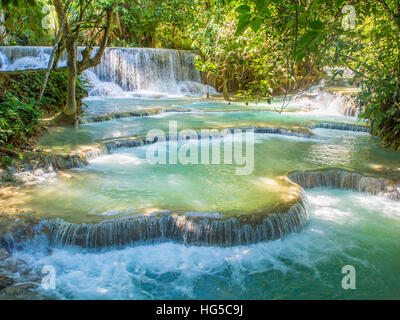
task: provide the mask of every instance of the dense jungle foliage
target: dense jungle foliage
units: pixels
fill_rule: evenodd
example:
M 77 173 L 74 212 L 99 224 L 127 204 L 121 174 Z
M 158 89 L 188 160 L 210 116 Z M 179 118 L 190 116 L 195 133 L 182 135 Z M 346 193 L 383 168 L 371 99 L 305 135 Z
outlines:
M 66 101 L 66 94 L 67 74 L 66 70 L 52 71 L 42 100 L 38 103 L 37 99 L 43 81 L 44 71 L 13 72 L 0 72 L 0 145 L 10 149 L 24 147 L 29 144 L 31 139 L 36 137 L 43 129 L 39 121 L 42 116 L 50 116 L 60 111 L 64 108 Z M 85 96 L 84 81 L 78 78 L 77 83 L 77 96 L 80 100 Z

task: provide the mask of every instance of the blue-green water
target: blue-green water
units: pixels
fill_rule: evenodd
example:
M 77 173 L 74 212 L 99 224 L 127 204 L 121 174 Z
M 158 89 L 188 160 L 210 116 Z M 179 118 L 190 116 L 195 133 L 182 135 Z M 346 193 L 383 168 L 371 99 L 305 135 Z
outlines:
M 188 246 L 172 243 L 131 247 L 121 250 L 110 250 L 98 253 L 88 253 L 79 249 L 54 249 L 48 254 L 45 243 L 33 245 L 15 254 L 15 258 L 26 260 L 30 267 L 39 272 L 44 265 L 53 265 L 57 271 L 55 292 L 50 292 L 40 289 L 40 293 L 47 297 L 63 299 L 400 299 L 400 273 L 400 203 L 349 191 L 326 189 L 307 192 L 310 205 L 310 223 L 300 233 L 287 236 L 283 239 L 254 245 L 227 248 Z M 356 271 L 356 289 L 344 290 L 341 285 L 344 275 L 340 272 L 345 265 L 352 265 Z
M 382 197 L 331 189 L 306 190 L 309 202 L 310 222 L 302 231 L 274 241 L 230 248 L 191 246 L 171 242 L 90 252 L 77 248 L 53 248 L 44 239 L 22 244 L 22 250 L 15 249 L 12 256 L 3 261 L 2 265 L 22 261 L 27 271 L 40 276 L 43 265 L 52 265 L 56 271 L 56 290 L 50 292 L 42 289 L 39 283 L 33 284 L 36 297 L 66 299 L 345 299 L 375 298 L 382 299 L 400 298 L 400 203 Z M 400 175 L 400 153 L 381 147 L 379 139 L 366 133 L 323 129 L 313 129 L 311 137 L 302 137 L 266 134 L 255 134 L 254 169 L 249 175 L 239 176 L 235 174 L 238 165 L 152 164 L 147 161 L 146 154 L 151 146 L 115 149 L 109 154 L 92 159 L 87 167 L 65 171 L 42 182 L 20 188 L 17 207 L 26 211 L 28 215 L 45 218 L 58 217 L 74 222 L 93 222 L 122 216 L 166 210 L 184 212 L 220 213 L 225 216 L 255 212 L 261 209 L 270 208 L 286 201 L 294 186 L 285 179 L 287 171 L 339 166 L 398 179 Z M 76 128 L 53 128 L 41 141 L 41 148 L 57 152 L 68 152 L 100 142 L 146 134 L 151 128 L 168 131 L 171 119 L 177 122 L 178 130 L 251 126 L 279 127 L 303 131 L 305 126 L 322 121 L 358 123 L 355 119 L 338 114 L 300 110 L 280 114 L 269 107 L 190 99 L 94 99 L 86 101 L 89 107 L 86 117 L 160 107 L 190 109 L 188 113 L 162 113 L 147 117 L 131 117 L 100 122 L 85 123 Z M 345 265 L 353 265 L 356 271 L 356 290 L 344 290 L 340 284 L 345 275 L 340 272 Z M 159 142 L 167 145 L 165 152 L 169 155 L 171 144 L 180 146 L 182 142 Z

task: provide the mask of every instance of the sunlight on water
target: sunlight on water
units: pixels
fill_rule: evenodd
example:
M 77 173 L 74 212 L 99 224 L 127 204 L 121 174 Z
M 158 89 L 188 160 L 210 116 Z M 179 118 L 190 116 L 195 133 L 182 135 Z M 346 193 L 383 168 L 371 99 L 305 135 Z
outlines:
M 198 211 L 203 212 L 219 212 L 225 215 L 251 213 L 255 210 L 271 210 L 281 202 L 289 200 L 288 196 L 291 185 L 280 177 L 285 176 L 287 172 L 301 168 L 315 169 L 326 166 L 343 166 L 369 172 L 374 164 L 379 163 L 391 177 L 398 176 L 397 165 L 400 161 L 400 154 L 394 151 L 382 148 L 376 139 L 365 133 L 320 129 L 315 129 L 314 136 L 307 138 L 268 134 L 255 134 L 254 172 L 247 176 L 236 176 L 235 169 L 244 166 L 222 164 L 214 165 L 151 164 L 146 159 L 147 152 L 155 147 L 160 148 L 160 144 L 166 144 L 166 151 L 170 149 L 177 142 L 161 143 L 142 147 L 114 149 L 111 154 L 98 157 L 90 161 L 90 165 L 86 168 L 68 171 L 69 177 L 59 177 L 52 183 L 38 185 L 26 190 L 23 208 L 29 208 L 42 217 L 60 216 L 70 221 L 91 221 L 108 210 L 125 212 L 132 207 L 138 213 L 154 208 L 176 212 Z

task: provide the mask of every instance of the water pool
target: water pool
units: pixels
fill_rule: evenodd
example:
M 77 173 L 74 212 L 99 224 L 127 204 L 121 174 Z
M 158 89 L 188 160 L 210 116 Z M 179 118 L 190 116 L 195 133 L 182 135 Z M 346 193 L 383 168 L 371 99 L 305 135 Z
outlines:
M 44 265 L 53 265 L 57 271 L 57 288 L 52 294 L 39 288 L 37 294 L 42 297 L 62 299 L 398 299 L 400 282 L 400 236 L 398 231 L 400 227 L 400 205 L 398 201 L 390 201 L 381 197 L 360 194 L 356 192 L 331 189 L 317 189 L 307 192 L 310 209 L 310 222 L 301 233 L 296 233 L 279 240 L 251 245 L 225 248 L 217 247 L 190 246 L 173 243 L 164 243 L 153 245 L 141 245 L 120 250 L 109 250 L 93 253 L 78 248 L 54 249 L 49 253 L 46 241 L 27 244 L 24 250 L 15 252 L 11 259 L 25 261 L 29 270 L 39 273 Z M 353 265 L 356 271 L 356 290 L 344 290 L 341 285 L 343 275 L 341 271 L 344 265 Z

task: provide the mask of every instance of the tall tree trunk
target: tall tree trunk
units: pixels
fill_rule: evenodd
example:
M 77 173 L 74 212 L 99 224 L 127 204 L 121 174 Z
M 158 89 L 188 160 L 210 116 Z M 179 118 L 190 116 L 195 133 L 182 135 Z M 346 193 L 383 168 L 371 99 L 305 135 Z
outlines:
M 67 96 L 66 106 L 61 115 L 57 117 L 56 122 L 59 122 L 72 124 L 76 123 L 77 108 L 76 95 L 76 86 L 77 76 L 87 69 L 95 66 L 100 63 L 112 31 L 113 12 L 114 12 L 116 4 L 115 2 L 111 7 L 105 9 L 106 13 L 106 21 L 104 25 L 104 32 L 98 49 L 94 57 L 91 57 L 91 53 L 93 49 L 91 45 L 86 47 L 81 53 L 83 59 L 77 62 L 77 42 L 82 30 L 80 25 L 85 21 L 85 11 L 87 7 L 81 3 L 81 14 L 77 22 L 77 25 L 73 31 L 71 29 L 67 18 L 64 29 L 64 38 L 63 48 L 65 44 L 68 58 L 68 73 Z M 56 8 L 58 19 L 61 26 L 67 7 L 64 10 L 63 2 L 60 0 L 54 0 L 54 4 Z M 92 2 L 90 0 L 87 5 Z
M 77 43 L 75 38 L 70 35 L 66 35 L 66 46 L 68 57 L 68 76 L 67 99 L 67 103 L 65 108 L 63 112 L 64 115 L 71 120 L 75 120 L 76 110 L 77 112 L 76 101 L 76 90 L 77 68 Z
M 209 88 L 209 71 L 206 75 L 206 84 L 207 92 L 206 90 L 207 99 L 211 98 L 210 97 Z
M 230 97 L 228 87 L 228 73 L 227 69 L 225 69 L 223 75 L 223 96 L 226 101 L 230 101 Z

